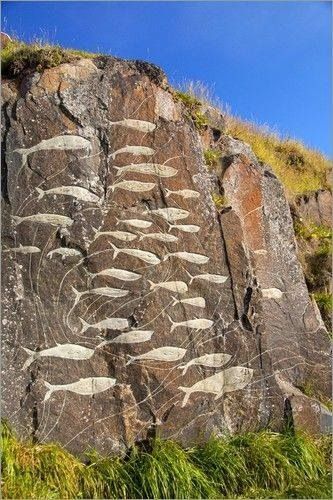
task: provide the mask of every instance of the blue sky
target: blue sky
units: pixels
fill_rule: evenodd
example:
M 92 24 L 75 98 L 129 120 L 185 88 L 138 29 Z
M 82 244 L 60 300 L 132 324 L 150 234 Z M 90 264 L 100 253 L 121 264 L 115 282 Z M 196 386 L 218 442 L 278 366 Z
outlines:
M 332 141 L 331 58 L 331 2 L 234 2 L 111 2 L 16 2 L 2 1 L 2 29 L 28 41 L 35 37 L 46 37 L 50 42 L 131 59 L 144 59 L 155 63 L 163 68 L 172 82 L 180 82 L 185 79 L 202 81 L 212 87 L 219 99 L 230 105 L 232 112 L 244 118 L 268 125 L 285 135 L 298 138 L 329 155 L 333 155 Z

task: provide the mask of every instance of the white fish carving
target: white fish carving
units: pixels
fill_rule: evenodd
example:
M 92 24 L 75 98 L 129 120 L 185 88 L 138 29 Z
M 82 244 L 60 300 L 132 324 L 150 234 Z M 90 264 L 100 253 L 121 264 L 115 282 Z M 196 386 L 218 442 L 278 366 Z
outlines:
M 178 387 L 181 391 L 185 392 L 185 396 L 181 406 L 184 407 L 187 403 L 192 393 L 199 392 L 212 393 L 216 395 L 215 400 L 217 400 L 226 393 L 231 392 L 245 388 L 251 380 L 253 376 L 253 370 L 245 367 L 231 367 L 214 375 L 204 379 L 196 383 L 190 387 Z
M 182 375 L 185 375 L 189 367 L 193 365 L 204 366 L 212 368 L 218 368 L 228 363 L 232 357 L 231 355 L 223 353 L 215 353 L 211 354 L 206 354 L 197 358 L 191 360 L 183 366 L 177 367 L 183 370 Z
M 210 258 L 206 256 L 201 254 L 185 252 L 174 252 L 172 253 L 168 253 L 164 256 L 163 260 L 166 260 L 171 257 L 176 257 L 183 260 L 197 264 L 204 264 L 208 262 Z
M 174 222 L 178 220 L 187 218 L 189 215 L 189 211 L 178 208 L 173 207 L 170 207 L 166 208 L 162 208 L 149 211 L 153 214 L 163 218 L 164 219 L 168 222 Z
M 115 159 L 117 155 L 124 154 L 122 153 L 131 154 L 135 156 L 150 156 L 154 155 L 155 151 L 154 149 L 147 147 L 143 146 L 127 145 L 126 146 L 117 150 L 110 155 L 112 159 Z
M 112 343 L 122 343 L 131 344 L 140 343 L 144 342 L 149 341 L 154 333 L 154 331 L 136 330 L 131 330 L 133 331 L 126 332 L 119 335 L 113 339 L 111 340 L 106 340 L 99 345 L 98 347 Z
M 283 296 L 283 292 L 280 289 L 276 288 L 266 288 L 268 289 L 263 289 L 261 290 L 263 298 L 274 299 L 279 299 Z
M 151 163 L 145 163 L 133 164 L 126 165 L 121 167 L 113 166 L 117 171 L 116 176 L 122 175 L 126 173 L 138 173 L 150 175 L 154 175 L 158 177 L 164 178 L 168 178 L 177 175 L 178 170 L 170 166 L 165 165 L 161 164 Z
M 200 193 L 196 191 L 187 189 L 180 190 L 174 191 L 165 188 L 166 193 L 166 197 L 168 197 L 173 194 L 176 195 L 178 195 L 184 198 L 185 199 L 193 198 L 197 198 L 200 197 Z
M 150 285 L 150 290 L 158 289 L 159 288 L 163 288 L 167 290 L 181 294 L 185 293 L 188 291 L 188 287 L 186 283 L 181 281 L 169 281 L 157 283 L 155 283 L 149 280 L 147 280 L 151 286 Z
M 202 297 L 185 298 L 181 299 L 177 299 L 174 297 L 173 296 L 174 302 L 170 305 L 173 306 L 174 306 L 179 303 L 194 306 L 194 307 L 205 308 L 206 306 L 206 302 L 204 298 Z
M 120 280 L 125 281 L 135 281 L 141 278 L 142 276 L 141 274 L 129 271 L 123 269 L 113 268 L 109 268 L 96 273 L 91 274 L 92 277 L 99 276 L 104 276 L 113 277 Z
M 156 185 L 155 183 L 151 183 L 138 181 L 131 180 L 127 181 L 126 180 L 114 184 L 109 188 L 112 192 L 116 189 L 120 189 L 133 192 L 144 192 L 151 191 Z
M 178 361 L 184 357 L 186 353 L 186 349 L 176 347 L 166 346 L 164 347 L 160 347 L 152 350 L 146 353 L 136 356 L 129 356 L 130 358 L 126 365 L 128 365 L 137 360 L 148 360 L 164 362 L 173 362 Z
M 171 235 L 163 233 L 145 233 L 139 232 L 138 234 L 140 235 L 139 240 L 140 241 L 144 239 L 153 239 L 158 241 L 167 242 L 174 242 L 178 241 L 178 237 Z
M 120 224 L 121 223 L 137 228 L 141 229 L 148 228 L 153 224 L 151 223 L 153 222 L 144 220 L 136 219 L 132 219 L 124 220 L 116 219 L 116 225 Z
M 198 318 L 190 320 L 188 320 L 180 322 L 175 322 L 168 316 L 169 319 L 172 325 L 171 328 L 171 332 L 173 332 L 176 328 L 180 327 L 184 327 L 198 331 L 207 329 L 213 326 L 214 322 L 211 320 L 203 318 Z
M 42 357 L 56 357 L 64 359 L 78 360 L 82 360 L 89 359 L 93 356 L 95 350 L 86 347 L 74 344 L 57 344 L 56 346 L 39 351 L 34 351 L 27 348 L 22 347 L 29 357 L 25 362 L 22 368 L 22 371 L 26 369 L 36 360 Z
M 67 227 L 72 225 L 74 221 L 69 217 L 56 214 L 43 214 L 37 213 L 39 214 L 35 214 L 27 216 L 12 216 L 15 225 L 18 225 L 25 221 L 41 223 L 48 224 L 55 226 Z
M 147 133 L 154 131 L 156 127 L 156 124 L 147 121 L 132 119 L 124 119 L 120 121 L 110 122 L 108 122 L 112 125 L 116 125 L 121 126 L 132 129 L 142 132 Z
M 172 229 L 177 229 L 183 232 L 197 233 L 201 228 L 199 226 L 195 225 L 181 225 L 183 224 L 177 225 L 173 224 L 169 224 L 169 230 L 168 228 L 169 233 Z
M 109 329 L 115 330 L 119 330 L 121 331 L 126 329 L 129 325 L 128 320 L 123 318 L 108 318 L 104 320 L 102 320 L 97 323 L 93 324 L 89 324 L 84 320 L 81 318 L 79 318 L 82 324 L 82 328 L 80 333 L 83 333 L 90 328 L 92 328 L 100 330 Z
M 73 303 L 77 304 L 82 296 L 91 294 L 109 297 L 118 298 L 128 295 L 129 291 L 129 290 L 120 289 L 108 287 L 101 287 L 84 291 L 81 292 L 77 290 L 72 286 L 73 287 L 71 287 L 75 295 L 75 302 Z
M 215 274 L 202 274 L 194 276 L 192 276 L 187 270 L 186 272 L 190 278 L 190 280 L 189 284 L 191 284 L 195 279 L 199 279 L 207 281 L 214 283 L 221 284 L 227 281 L 228 277 L 226 276 Z
M 90 396 L 98 393 L 103 392 L 112 387 L 116 384 L 116 379 L 109 377 L 90 377 L 88 378 L 80 379 L 77 381 L 72 383 L 60 385 L 53 385 L 45 381 L 44 383 L 48 390 L 44 398 L 44 402 L 48 400 L 53 392 L 60 391 L 68 391 L 73 392 L 77 394 Z
M 6 249 L 3 250 L 3 254 L 5 252 L 13 252 L 25 254 L 29 254 L 38 253 L 41 251 L 38 247 L 34 246 L 24 246 L 21 244 L 19 244 L 19 247 L 15 247 Z
M 78 256 L 82 257 L 83 255 L 80 251 L 75 249 L 65 247 L 61 247 L 51 251 L 47 254 L 48 259 L 49 257 L 51 260 L 54 254 L 58 254 L 62 256 L 62 260 L 63 260 L 67 257 L 74 257 Z
M 147 251 L 143 251 L 138 249 L 118 248 L 113 244 L 112 243 L 110 244 L 114 251 L 114 254 L 113 259 L 114 259 L 121 253 L 123 253 L 137 258 L 149 264 L 154 265 L 155 265 L 161 262 L 161 260 L 153 253 Z
M 125 231 L 116 231 L 118 230 L 112 231 L 100 231 L 93 229 L 95 232 L 94 240 L 101 236 L 110 236 L 122 241 L 132 241 L 137 238 L 137 235 L 133 233 Z
M 91 149 L 91 143 L 86 139 L 80 136 L 72 135 L 61 135 L 49 139 L 43 140 L 35 146 L 28 148 L 20 148 L 12 151 L 22 155 L 22 166 L 26 165 L 27 158 L 30 154 L 38 151 L 53 150 L 68 150 L 87 149 L 89 152 Z
M 62 195 L 74 197 L 78 200 L 95 203 L 100 203 L 101 201 L 100 197 L 93 193 L 88 190 L 88 189 L 76 186 L 61 186 L 53 188 L 47 190 L 43 190 L 40 188 L 36 187 L 36 191 L 38 192 L 38 200 L 40 200 L 46 195 Z

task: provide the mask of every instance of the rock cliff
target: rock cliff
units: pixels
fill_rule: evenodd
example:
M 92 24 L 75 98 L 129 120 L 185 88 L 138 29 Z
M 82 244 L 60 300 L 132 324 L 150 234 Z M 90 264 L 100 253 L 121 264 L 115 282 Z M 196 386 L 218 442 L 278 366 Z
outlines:
M 204 109 L 193 117 L 187 104 L 169 87 L 164 73 L 152 64 L 100 57 L 79 60 L 3 82 L 2 270 L 2 318 L 3 414 L 20 434 L 42 441 L 57 440 L 75 453 L 94 446 L 102 452 L 120 453 L 137 441 L 156 435 L 175 439 L 186 445 L 216 434 L 271 428 L 279 431 L 287 422 L 315 433 L 327 430 L 330 415 L 321 401 L 330 396 L 329 339 L 316 305 L 310 300 L 300 264 L 297 259 L 292 220 L 282 187 L 268 165 L 259 164 L 249 146 L 223 133 L 223 120 L 215 109 Z M 218 152 L 215 168 L 208 167 L 203 157 L 206 150 Z M 302 388 L 312 386 L 311 399 Z

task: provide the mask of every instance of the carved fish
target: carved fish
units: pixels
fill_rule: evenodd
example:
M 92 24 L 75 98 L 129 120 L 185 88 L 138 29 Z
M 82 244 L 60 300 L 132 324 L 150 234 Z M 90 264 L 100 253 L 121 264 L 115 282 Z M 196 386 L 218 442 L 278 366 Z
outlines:
M 75 304 L 79 302 L 80 298 L 85 295 L 89 295 L 90 294 L 103 296 L 117 298 L 126 296 L 130 292 L 127 290 L 108 287 L 102 287 L 88 290 L 84 291 L 81 292 L 77 290 L 72 286 L 73 287 L 71 287 L 75 295 Z
M 150 221 L 143 220 L 137 219 L 121 220 L 116 218 L 116 225 L 120 224 L 121 223 L 137 228 L 149 228 L 152 224 L 152 222 Z
M 111 268 L 100 271 L 101 272 L 91 274 L 92 277 L 99 276 L 104 276 L 113 277 L 123 281 L 135 281 L 141 278 L 141 274 L 140 274 L 122 269 L 114 268 Z
M 174 242 L 178 241 L 178 237 L 171 235 L 163 233 L 145 233 L 139 232 L 140 238 L 139 236 L 139 241 L 140 241 L 146 238 L 164 242 Z
M 172 229 L 177 229 L 183 232 L 187 232 L 194 233 L 198 232 L 200 229 L 200 227 L 196 225 L 177 225 L 169 224 L 169 230 L 168 228 L 169 233 Z
M 54 226 L 58 226 L 67 227 L 72 225 L 74 221 L 69 217 L 56 214 L 43 214 L 37 213 L 39 214 L 35 214 L 27 216 L 12 216 L 15 225 L 18 225 L 26 221 L 41 223 L 49 224 Z
M 132 129 L 142 132 L 146 133 L 154 131 L 156 127 L 156 124 L 147 121 L 132 119 L 124 119 L 120 121 L 110 122 L 108 122 L 112 125 L 116 125 L 121 126 Z
M 280 289 L 276 288 L 266 288 L 268 289 L 263 289 L 261 290 L 263 298 L 274 299 L 279 299 L 283 296 L 283 292 Z
M 78 360 L 82 360 L 89 359 L 93 356 L 95 350 L 86 347 L 74 344 L 57 344 L 56 346 L 39 351 L 34 351 L 27 348 L 22 347 L 29 357 L 25 362 L 22 368 L 22 371 L 26 369 L 36 360 L 42 357 L 56 357 L 64 359 Z
M 155 153 L 154 149 L 149 148 L 144 146 L 126 145 L 126 146 L 117 150 L 110 155 L 112 159 L 115 159 L 117 155 L 125 153 L 127 154 L 131 154 L 135 156 L 151 156 Z
M 129 181 L 122 181 L 114 184 L 109 188 L 112 192 L 113 191 L 118 188 L 124 190 L 134 192 L 146 192 L 152 190 L 157 185 L 154 183 L 150 183 L 138 181 L 131 180 Z
M 150 285 L 150 290 L 153 290 L 159 288 L 163 288 L 167 290 L 181 294 L 186 293 L 188 290 L 187 284 L 185 282 L 179 281 L 168 281 L 159 283 L 155 283 L 149 280 L 147 280 L 151 286 Z
M 54 254 L 58 254 L 62 256 L 62 260 L 63 260 L 67 257 L 74 257 L 78 256 L 82 257 L 83 255 L 80 251 L 75 249 L 65 247 L 61 247 L 51 251 L 47 254 L 48 259 L 49 257 L 51 260 Z
M 189 216 L 189 212 L 185 210 L 178 208 L 172 207 L 168 207 L 170 208 L 162 208 L 149 211 L 153 214 L 163 218 L 164 219 L 168 222 L 174 222 L 178 220 L 187 218 Z
M 136 356 L 129 356 L 130 358 L 126 365 L 130 364 L 136 360 L 148 360 L 164 362 L 173 362 L 178 361 L 184 357 L 186 353 L 186 349 L 176 347 L 167 346 L 163 347 L 160 347 L 152 350 L 146 353 Z
M 91 143 L 86 139 L 80 136 L 72 135 L 61 135 L 49 139 L 43 140 L 35 146 L 28 148 L 20 148 L 12 151 L 22 155 L 22 165 L 23 167 L 26 163 L 28 155 L 38 151 L 53 150 L 71 150 L 84 149 L 91 150 Z
M 190 387 L 178 387 L 181 391 L 185 392 L 185 396 L 181 406 L 183 407 L 187 404 L 188 400 L 192 393 L 199 392 L 212 393 L 216 395 L 215 400 L 217 400 L 226 393 L 231 392 L 245 388 L 251 380 L 253 376 L 253 370 L 245 367 L 231 367 L 214 375 L 204 379 L 196 383 Z
M 166 193 L 166 197 L 168 197 L 173 194 L 176 195 L 178 195 L 184 198 L 185 199 L 192 198 L 196 198 L 200 197 L 200 193 L 196 191 L 187 189 L 180 190 L 174 191 L 165 188 Z
M 161 262 L 159 258 L 153 253 L 147 251 L 143 251 L 138 249 L 132 249 L 124 248 L 118 249 L 113 243 L 110 244 L 114 251 L 114 254 L 113 259 L 114 259 L 119 255 L 117 254 L 123 253 L 137 258 L 143 261 L 152 265 L 155 265 Z
M 163 260 L 166 260 L 171 257 L 176 257 L 183 260 L 194 263 L 199 264 L 204 264 L 208 262 L 210 258 L 206 256 L 201 254 L 185 252 L 174 252 L 172 253 L 168 253 L 164 256 Z
M 140 343 L 145 342 L 150 340 L 154 332 L 155 331 L 133 330 L 132 331 L 126 332 L 119 335 L 113 339 L 111 340 L 106 340 L 99 345 L 98 347 L 112 343 L 124 343 L 129 344 Z
M 94 240 L 101 236 L 110 236 L 122 241 L 132 241 L 137 238 L 137 235 L 133 233 L 125 231 L 116 231 L 118 230 L 112 231 L 99 231 L 95 229 L 93 229 L 95 233 Z
M 44 402 L 48 400 L 53 392 L 60 391 L 68 391 L 73 392 L 77 394 L 90 396 L 98 393 L 103 392 L 112 387 L 116 384 L 116 379 L 109 377 L 91 377 L 82 379 L 72 383 L 61 385 L 53 385 L 45 381 L 44 383 L 48 390 L 44 398 Z
M 21 244 L 19 244 L 19 247 L 15 247 L 6 249 L 3 250 L 3 254 L 5 252 L 13 252 L 25 254 L 39 253 L 41 251 L 38 247 L 34 246 L 24 246 Z
M 82 328 L 80 333 L 83 333 L 90 328 L 98 329 L 99 330 L 109 329 L 116 330 L 125 330 L 129 325 L 128 320 L 123 318 L 108 318 L 104 320 L 102 320 L 97 323 L 93 324 L 89 324 L 84 320 L 81 318 L 79 318 L 82 324 Z
M 187 298 L 181 299 L 177 299 L 174 297 L 173 296 L 174 302 L 170 305 L 173 306 L 174 306 L 179 303 L 184 304 L 185 304 L 201 308 L 205 308 L 206 306 L 206 302 L 204 298 L 202 297 Z
M 93 193 L 88 190 L 88 189 L 76 186 L 61 186 L 53 188 L 47 190 L 43 190 L 40 188 L 36 187 L 36 191 L 38 192 L 38 200 L 40 200 L 46 195 L 60 195 L 71 196 L 79 200 L 89 202 L 96 203 L 100 203 L 101 201 L 100 197 Z
M 212 368 L 217 368 L 222 366 L 228 363 L 232 357 L 231 355 L 223 353 L 215 353 L 211 354 L 206 354 L 197 358 L 191 360 L 183 366 L 177 367 L 183 370 L 182 375 L 185 375 L 189 367 L 193 365 L 204 366 Z
M 191 284 L 195 279 L 199 279 L 207 281 L 214 283 L 221 284 L 227 281 L 228 277 L 226 276 L 215 274 L 202 274 L 194 276 L 192 276 L 187 270 L 186 272 L 190 278 L 190 280 L 189 284 Z
M 166 165 L 153 163 L 141 163 L 137 164 L 133 164 L 127 165 L 121 167 L 115 166 L 113 168 L 117 169 L 116 177 L 130 172 L 150 175 L 154 175 L 163 178 L 168 178 L 177 175 L 178 170 L 172 167 Z
M 178 327 L 184 327 L 198 331 L 207 329 L 213 326 L 214 322 L 210 320 L 204 318 L 200 318 L 179 322 L 175 322 L 168 316 L 169 319 L 172 324 L 171 328 L 171 332 L 172 332 Z

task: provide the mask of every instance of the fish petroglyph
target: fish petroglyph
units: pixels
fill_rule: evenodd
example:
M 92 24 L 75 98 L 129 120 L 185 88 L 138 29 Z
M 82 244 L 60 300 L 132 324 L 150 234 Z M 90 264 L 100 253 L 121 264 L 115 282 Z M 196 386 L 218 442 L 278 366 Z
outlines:
M 23 148 L 15 149 L 13 152 L 20 154 L 22 157 L 22 168 L 26 163 L 28 155 L 38 151 L 55 150 L 70 150 L 87 149 L 89 152 L 91 149 L 91 143 L 86 139 L 80 136 L 72 135 L 62 135 L 47 139 L 42 141 L 36 145 L 29 148 Z
M 36 187 L 36 191 L 38 192 L 38 200 L 40 200 L 46 195 L 59 195 L 70 196 L 76 198 L 77 200 L 95 203 L 101 203 L 101 198 L 95 194 L 89 191 L 88 189 L 76 186 L 60 186 L 46 190 L 42 190 L 41 188 Z
M 109 190 L 113 192 L 116 189 L 120 189 L 133 192 L 144 192 L 151 191 L 157 185 L 154 183 L 145 182 L 130 180 L 128 181 L 124 180 L 126 181 L 121 181 L 110 186 Z
M 76 289 L 73 286 L 71 287 L 74 293 L 75 297 L 75 302 L 73 303 L 77 304 L 82 296 L 88 295 L 90 294 L 103 296 L 117 298 L 123 297 L 128 295 L 129 291 L 129 290 L 113 288 L 109 287 L 102 287 L 86 290 L 81 292 Z
M 189 284 L 190 284 L 196 279 L 207 281 L 214 283 L 221 284 L 227 281 L 228 277 L 226 276 L 214 274 L 202 274 L 194 276 L 192 276 L 187 270 L 186 272 L 190 278 L 190 280 Z
M 90 377 L 88 378 L 80 379 L 77 381 L 72 383 L 60 385 L 53 385 L 45 381 L 44 383 L 48 390 L 44 398 L 44 402 L 50 398 L 51 394 L 57 391 L 68 391 L 73 392 L 80 395 L 85 395 L 90 396 L 98 393 L 103 392 L 112 387 L 116 384 L 116 379 L 108 377 Z
M 97 347 L 101 347 L 108 344 L 115 343 L 133 344 L 138 343 L 149 341 L 154 333 L 154 331 L 148 330 L 133 330 L 121 334 L 111 340 L 105 340 Z
M 48 252 L 47 257 L 51 259 L 52 259 L 53 255 L 57 254 L 61 255 L 62 260 L 63 260 L 67 257 L 75 257 L 80 256 L 78 257 L 83 257 L 83 254 L 78 250 L 71 248 L 63 247 L 61 247 Z
M 126 365 L 130 364 L 134 361 L 145 360 L 152 361 L 169 362 L 173 362 L 178 361 L 184 357 L 186 353 L 186 349 L 176 347 L 168 346 L 163 346 L 165 347 L 160 347 L 152 350 L 146 353 L 136 356 L 129 356 L 130 358 Z
M 188 217 L 190 213 L 186 210 L 185 210 L 178 208 L 173 207 L 170 207 L 166 208 L 162 208 L 148 211 L 154 215 L 161 217 L 168 222 L 174 222 L 178 220 L 184 219 Z
M 174 297 L 173 298 L 174 300 L 171 306 L 174 306 L 179 303 L 194 306 L 194 307 L 205 308 L 206 306 L 206 302 L 204 298 L 202 297 L 198 297 L 188 298 L 178 299 Z
M 125 231 L 116 231 L 118 230 L 112 231 L 100 231 L 93 229 L 95 232 L 94 240 L 101 236 L 110 236 L 122 241 L 132 241 L 137 238 L 137 235 L 133 233 Z
M 116 219 L 116 225 L 122 223 L 129 226 L 141 229 L 148 228 L 153 224 L 151 223 L 153 222 L 144 220 L 136 219 L 132 219 L 124 220 Z
M 266 288 L 268 289 L 263 289 L 261 290 L 263 298 L 272 299 L 279 299 L 283 296 L 283 292 L 280 289 L 276 288 Z
M 180 322 L 175 322 L 168 316 L 169 319 L 172 325 L 171 328 L 171 332 L 173 332 L 176 328 L 180 327 L 184 327 L 198 331 L 207 329 L 213 326 L 214 322 L 211 320 L 203 318 L 198 318 L 184 321 Z
M 71 218 L 57 214 L 42 214 L 38 213 L 33 215 L 23 216 L 12 216 L 15 225 L 19 225 L 23 222 L 33 222 L 47 224 L 55 226 L 68 227 L 72 225 L 74 221 Z
M 184 370 L 183 371 L 182 375 L 185 375 L 189 367 L 195 365 L 200 366 L 204 366 L 212 368 L 218 368 L 228 363 L 232 357 L 231 355 L 223 353 L 215 353 L 211 354 L 206 354 L 197 358 L 194 358 L 184 365 L 177 368 Z
M 118 248 L 113 244 L 112 243 L 110 244 L 114 251 L 113 259 L 114 259 L 121 253 L 127 254 L 127 255 L 135 257 L 149 264 L 154 265 L 155 265 L 161 262 L 161 260 L 153 253 L 147 251 L 143 251 L 138 249 Z
M 36 360 L 42 357 L 56 357 L 64 359 L 77 360 L 82 360 L 89 359 L 94 355 L 94 350 L 86 347 L 74 344 L 57 344 L 56 346 L 42 350 L 38 351 L 34 351 L 27 348 L 22 347 L 25 352 L 29 355 L 22 368 L 22 371 L 26 369 Z
M 153 239 L 158 241 L 167 242 L 174 242 L 178 241 L 178 237 L 177 237 L 173 235 L 162 233 L 145 233 L 139 232 L 138 234 L 140 235 L 139 240 L 140 241 L 144 239 Z
M 164 256 L 163 260 L 166 260 L 171 257 L 175 257 L 192 263 L 199 264 L 204 264 L 208 262 L 210 258 L 206 256 L 201 254 L 185 252 L 174 252 L 172 253 L 168 253 Z
M 200 193 L 196 191 L 187 189 L 180 190 L 174 191 L 165 188 L 166 194 L 166 198 L 173 194 L 176 195 L 183 197 L 185 199 L 196 198 L 200 197 Z
M 155 154 L 155 150 L 151 148 L 143 146 L 127 145 L 126 146 L 117 150 L 113 152 L 110 156 L 114 160 L 118 155 L 126 153 L 127 154 L 131 154 L 135 156 L 151 156 Z
M 138 173 L 150 175 L 154 175 L 158 177 L 164 178 L 168 178 L 177 175 L 178 170 L 170 166 L 160 164 L 152 163 L 145 163 L 133 164 L 126 165 L 121 167 L 113 166 L 117 171 L 116 176 L 122 175 L 126 173 Z
M 91 276 L 93 278 L 97 276 L 102 276 L 113 277 L 120 280 L 125 281 L 135 281 L 141 278 L 142 276 L 141 274 L 117 268 L 109 268 L 103 270 L 96 273 L 92 273 Z
M 147 280 L 150 285 L 150 290 L 154 290 L 160 288 L 161 288 L 174 292 L 181 294 L 183 294 L 187 292 L 188 291 L 188 287 L 186 283 L 181 281 L 169 281 L 157 283 L 152 282 L 151 280 Z
M 110 122 L 108 122 L 112 125 L 116 125 L 136 130 L 145 133 L 153 132 L 156 128 L 156 124 L 147 121 L 132 119 L 124 119 L 120 121 Z
M 184 232 L 196 233 L 201 229 L 200 226 L 194 225 L 187 225 L 179 224 L 181 225 L 174 224 L 170 224 L 169 222 L 169 227 L 168 231 L 169 233 L 172 229 L 176 229 L 181 231 Z
M 20 246 L 16 247 L 9 248 L 2 250 L 3 253 L 8 252 L 14 252 L 18 253 L 27 254 L 40 253 L 41 251 L 38 247 L 34 246 L 24 246 L 21 244 L 18 245 Z
M 108 318 L 100 321 L 94 324 L 89 324 L 84 320 L 81 318 L 79 318 L 82 324 L 82 328 L 80 332 L 80 333 L 84 333 L 86 331 L 90 328 L 93 328 L 99 330 L 111 329 L 112 330 L 120 330 L 120 331 L 124 330 L 128 328 L 129 324 L 128 320 L 123 318 Z
M 236 367 L 238 366 L 229 368 L 214 375 L 204 379 L 196 383 L 190 387 L 178 387 L 181 391 L 185 392 L 185 396 L 181 406 L 184 407 L 187 403 L 192 393 L 199 392 L 211 393 L 216 395 L 215 400 L 217 400 L 226 393 L 231 392 L 245 388 L 251 380 L 253 376 L 253 370 L 245 367 Z

